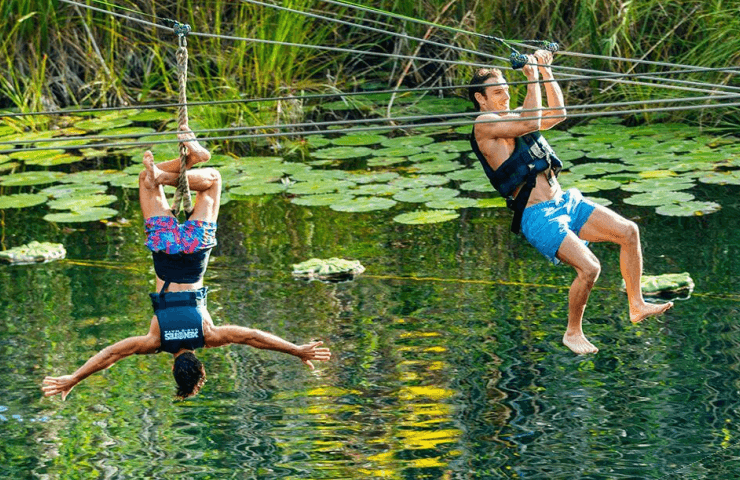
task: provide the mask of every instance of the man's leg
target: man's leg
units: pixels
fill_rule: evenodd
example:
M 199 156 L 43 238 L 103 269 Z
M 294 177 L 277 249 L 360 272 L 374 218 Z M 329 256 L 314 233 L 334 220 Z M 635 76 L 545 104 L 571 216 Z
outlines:
M 582 321 L 586 305 L 591 291 L 600 273 L 600 265 L 598 260 L 593 254 L 574 233 L 569 232 L 558 249 L 557 256 L 561 261 L 574 267 L 577 273 L 577 277 L 572 284 L 569 293 L 569 303 L 568 326 L 563 338 L 563 343 L 575 353 L 580 354 L 597 353 L 598 349 L 586 339 L 582 329 Z
M 652 315 L 656 315 L 664 312 L 672 306 L 672 302 L 661 304 L 653 304 L 645 302 L 641 290 L 641 280 L 643 264 L 639 231 L 637 225 L 605 207 L 597 206 L 579 233 L 579 237 L 590 242 L 612 242 L 620 245 L 620 269 L 625 282 L 629 305 L 630 318 L 632 322 L 637 323 Z
M 197 163 L 205 162 L 209 160 L 211 156 L 210 152 L 201 146 L 187 126 L 181 127 L 182 133 L 178 133 L 178 138 L 182 141 L 188 149 L 188 154 L 186 164 L 187 169 L 192 168 Z M 158 168 L 164 171 L 174 173 L 179 173 L 181 164 L 180 158 L 177 158 L 156 164 Z
M 158 165 L 154 165 L 152 153 L 147 151 L 144 155 L 144 160 L 145 171 L 140 174 L 140 200 L 145 219 L 155 215 L 167 215 L 172 216 L 169 205 L 163 191 L 162 185 L 176 186 L 178 182 L 179 172 L 172 172 L 161 170 Z M 187 176 L 190 189 L 196 192 L 196 202 L 190 219 L 216 222 L 220 205 L 221 179 L 219 172 L 211 167 L 187 171 Z M 151 196 L 155 198 L 144 198 Z

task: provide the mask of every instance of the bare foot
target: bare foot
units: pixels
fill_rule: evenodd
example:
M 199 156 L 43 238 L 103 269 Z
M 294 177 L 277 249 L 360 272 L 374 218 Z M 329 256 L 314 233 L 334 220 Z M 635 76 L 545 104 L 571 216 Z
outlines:
M 664 304 L 658 304 L 644 303 L 640 306 L 634 308 L 630 307 L 630 320 L 634 323 L 638 323 L 650 316 L 662 314 L 673 306 L 672 301 Z
M 594 354 L 598 352 L 598 348 L 591 344 L 582 333 L 574 334 L 568 334 L 567 331 L 563 338 L 563 344 L 573 351 L 575 353 L 580 355 L 587 354 Z
M 184 125 L 179 128 L 184 132 L 178 134 L 178 137 L 188 149 L 188 154 L 186 168 L 190 168 L 197 163 L 207 162 L 211 156 L 209 151 L 199 144 L 194 135 L 187 125 Z
M 161 177 L 164 172 L 160 169 L 154 164 L 153 154 L 149 151 L 145 151 L 143 159 L 143 163 L 147 172 L 146 178 L 144 182 L 145 187 L 150 188 L 155 188 L 161 184 Z

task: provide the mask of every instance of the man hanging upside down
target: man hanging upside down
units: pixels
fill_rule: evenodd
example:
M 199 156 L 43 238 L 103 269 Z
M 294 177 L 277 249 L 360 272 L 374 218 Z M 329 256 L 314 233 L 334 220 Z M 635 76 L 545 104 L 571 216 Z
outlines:
M 176 159 L 155 165 L 150 151 L 145 152 L 143 161 L 145 168 L 139 176 L 140 201 L 147 235 L 146 245 L 152 252 L 156 276 L 157 293 L 150 294 L 154 312 L 147 335 L 127 338 L 107 347 L 92 357 L 72 375 L 44 378 L 42 389 L 46 397 L 61 394 L 64 400 L 75 385 L 93 373 L 111 366 L 119 360 L 133 354 L 171 353 L 174 357 L 173 372 L 177 386 L 177 395 L 180 399 L 195 395 L 199 391 L 206 379 L 205 369 L 193 352 L 200 347 L 210 348 L 233 344 L 245 344 L 256 348 L 272 350 L 292 354 L 313 369 L 312 361 L 328 361 L 332 353 L 318 341 L 302 345 L 296 345 L 267 332 L 235 325 L 215 326 L 208 312 L 206 303 L 207 287 L 203 287 L 203 278 L 211 249 L 216 245 L 216 232 L 221 190 L 221 179 L 217 170 L 212 168 L 190 169 L 193 165 L 210 159 L 210 153 L 197 142 L 191 132 L 185 132 L 180 137 L 188 148 L 187 164 L 189 188 L 197 193 L 192 215 L 181 225 L 173 215 L 163 190 L 163 185 L 176 186 L 180 167 L 180 160 Z
M 565 119 L 566 112 L 562 93 L 551 72 L 552 52 L 539 49 L 522 69 L 529 82 L 522 112 L 509 112 L 509 87 L 498 69 L 479 69 L 473 76 L 469 90 L 470 99 L 481 114 L 477 118 L 471 137 L 471 146 L 493 186 L 507 199 L 507 205 L 515 212 L 511 231 L 523 234 L 527 240 L 555 265 L 561 261 L 576 268 L 577 276 L 570 289 L 568 323 L 562 342 L 576 354 L 596 353 L 598 349 L 586 339 L 582 330 L 582 319 L 589 295 L 600 273 L 600 262 L 586 246 L 588 242 L 612 242 L 620 245 L 620 267 L 626 286 L 631 321 L 637 323 L 650 316 L 665 312 L 673 303 L 651 304 L 644 301 L 641 289 L 642 255 L 638 226 L 609 209 L 585 199 L 577 189 L 562 190 L 556 178 L 563 165 L 539 131 L 551 128 Z M 542 97 L 539 80 L 541 76 L 546 93 L 548 110 L 542 110 Z

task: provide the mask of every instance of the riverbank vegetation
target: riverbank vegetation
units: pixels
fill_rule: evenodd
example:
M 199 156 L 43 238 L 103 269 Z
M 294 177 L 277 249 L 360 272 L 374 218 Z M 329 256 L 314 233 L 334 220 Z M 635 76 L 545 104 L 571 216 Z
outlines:
M 397 37 L 380 31 L 404 32 L 409 36 L 429 38 L 437 43 L 508 57 L 506 48 L 462 31 L 473 31 L 508 39 L 539 39 L 559 41 L 565 51 L 711 68 L 738 66 L 740 51 L 740 8 L 736 2 L 690 0 L 613 2 L 605 0 L 500 0 L 492 1 L 430 0 L 423 2 L 374 0 L 366 6 L 459 29 L 447 30 L 334 3 L 311 0 L 290 0 L 277 5 L 345 21 L 335 23 L 247 1 L 227 0 L 166 2 L 123 0 L 114 2 L 87 0 L 99 12 L 55 0 L 0 0 L 0 13 L 5 21 L 4 34 L 0 43 L 0 108 L 29 112 L 60 108 L 141 105 L 177 101 L 176 38 L 170 31 L 135 21 L 163 24 L 164 18 L 190 24 L 188 98 L 191 102 L 233 100 L 356 90 L 371 84 L 387 87 L 461 85 L 470 80 L 470 66 L 305 48 L 303 44 L 477 63 L 491 61 L 472 54 Z M 286 115 L 288 121 L 305 117 L 311 109 L 297 102 L 238 103 L 194 108 L 194 113 L 207 126 L 270 124 Z M 584 80 L 562 82 L 569 104 L 617 102 L 707 94 L 664 89 L 647 84 L 664 82 L 645 80 L 640 84 Z M 632 121 L 670 120 L 733 129 L 740 123 L 740 115 L 723 108 L 671 112 L 662 116 L 633 115 Z M 622 73 L 666 71 L 664 66 L 560 54 L 555 61 L 560 66 Z M 725 71 L 668 75 L 673 80 L 686 80 L 740 87 L 738 77 Z M 12 122 L 48 124 L 44 117 L 23 117 Z M 276 43 L 248 42 L 242 38 L 269 40 Z M 465 95 L 460 91 L 445 91 L 445 95 Z M 373 26 L 375 31 L 358 28 L 359 24 Z

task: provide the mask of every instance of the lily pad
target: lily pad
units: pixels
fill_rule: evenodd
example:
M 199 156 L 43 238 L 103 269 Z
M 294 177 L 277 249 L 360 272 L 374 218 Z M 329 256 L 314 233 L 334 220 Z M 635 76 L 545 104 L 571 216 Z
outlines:
M 326 179 L 328 180 L 316 180 L 296 183 L 288 188 L 288 193 L 299 195 L 328 193 L 345 190 L 355 186 L 353 182 L 342 180 Z
M 633 195 L 624 199 L 624 203 L 641 206 L 662 206 L 677 203 L 689 202 L 694 199 L 693 195 L 683 192 L 661 191 L 653 191 L 634 195 Z
M 655 296 L 663 298 L 672 298 L 679 297 L 688 298 L 693 291 L 695 286 L 694 281 L 687 272 L 675 274 L 666 274 L 654 276 L 644 274 L 641 278 L 641 290 L 645 296 Z M 622 291 L 626 291 L 626 284 L 622 279 Z
M 105 183 L 116 176 L 128 175 L 123 172 L 116 170 L 85 170 L 69 174 L 59 181 L 63 183 L 72 183 L 84 185 L 86 184 Z
M 331 141 L 332 144 L 338 146 L 362 146 L 380 144 L 388 138 L 382 135 L 363 133 L 357 133 L 355 134 L 347 134 L 332 140 Z
M 372 155 L 374 155 L 377 150 L 372 150 L 366 147 L 336 146 L 338 147 L 330 147 L 317 150 L 311 153 L 311 157 L 319 159 L 340 160 L 355 158 L 360 158 Z
M 93 207 L 88 209 L 84 210 L 48 214 L 44 216 L 44 220 L 55 223 L 82 223 L 102 220 L 110 218 L 116 215 L 118 212 L 113 209 L 105 207 Z
M 405 157 L 375 157 L 367 160 L 367 165 L 371 167 L 382 167 L 394 165 L 401 163 L 409 162 L 409 159 Z
M 306 144 L 311 148 L 321 148 L 327 146 L 331 144 L 331 140 L 328 139 L 322 135 L 311 135 L 306 138 Z
M 354 261 L 336 258 L 322 259 L 313 258 L 298 264 L 294 264 L 292 274 L 294 277 L 309 280 L 336 281 L 345 281 L 351 279 L 365 271 L 365 267 L 358 261 Z
M 355 174 L 347 178 L 352 181 L 359 184 L 364 184 L 382 182 L 388 182 L 394 179 L 399 177 L 399 174 L 395 172 L 373 172 L 367 173 Z
M 624 165 L 613 163 L 592 162 L 578 165 L 569 168 L 569 172 L 585 176 L 594 175 L 601 175 L 611 173 L 621 172 L 625 169 Z
M 0 252 L 0 261 L 12 264 L 19 264 L 42 263 L 62 259 L 66 256 L 66 250 L 62 244 L 45 242 L 32 241 L 27 244 Z
M 404 189 L 400 186 L 389 184 L 364 184 L 348 191 L 355 195 L 390 196 L 391 196 Z
M 372 151 L 372 154 L 377 157 L 409 157 L 423 152 L 422 147 L 408 146 L 398 146 L 396 147 L 387 147 Z
M 449 221 L 459 217 L 459 213 L 452 210 L 423 210 L 397 215 L 393 220 L 398 223 L 415 225 L 422 224 L 426 224 L 439 223 Z
M 700 216 L 710 214 L 719 211 L 722 206 L 714 202 L 689 201 L 684 203 L 665 205 L 660 206 L 656 209 L 656 213 L 666 216 Z
M 419 147 L 427 145 L 433 143 L 434 139 L 430 137 L 419 135 L 414 136 L 402 136 L 391 138 L 386 138 L 381 144 L 385 147 L 393 148 L 398 147 Z
M 123 118 L 118 118 L 116 119 L 91 119 L 79 121 L 75 125 L 76 128 L 88 131 L 98 131 L 124 127 L 131 124 L 131 120 Z
M 150 123 L 153 122 L 167 122 L 172 120 L 172 114 L 167 112 L 155 111 L 147 111 L 145 112 L 137 112 L 133 114 L 128 115 L 128 119 L 134 122 Z
M 687 190 L 692 188 L 696 185 L 693 181 L 687 178 L 679 177 L 667 177 L 665 178 L 643 179 L 638 181 L 632 182 L 626 185 L 621 186 L 621 189 L 628 192 L 643 192 L 666 191 L 674 191 Z
M 40 191 L 41 194 L 54 198 L 60 198 L 72 195 L 77 196 L 101 194 L 107 190 L 107 186 L 98 184 L 59 184 L 47 187 Z
M 502 197 L 497 197 L 487 198 L 481 199 L 477 199 L 476 208 L 507 208 L 506 200 Z
M 478 200 L 470 198 L 464 197 L 458 197 L 454 198 L 430 201 L 425 204 L 426 207 L 434 209 L 440 209 L 455 210 L 457 209 L 474 207 L 478 205 Z
M 699 181 L 703 183 L 709 184 L 730 185 L 740 185 L 740 171 L 734 171 L 730 172 L 717 172 L 709 173 L 699 177 Z
M 83 196 L 68 196 L 53 200 L 49 202 L 49 208 L 57 210 L 75 210 L 73 211 L 87 210 L 93 207 L 99 207 L 109 205 L 119 199 L 114 195 L 85 195 Z
M 462 183 L 459 187 L 463 190 L 469 191 L 484 192 L 490 192 L 494 190 L 490 182 L 487 177 L 481 176 L 480 178 Z
M 418 188 L 406 190 L 397 193 L 393 197 L 396 201 L 415 203 L 422 203 L 440 200 L 446 200 L 457 196 L 460 192 L 457 190 L 441 187 L 430 187 L 426 188 Z
M 351 174 L 349 172 L 342 170 L 317 170 L 314 169 L 310 170 L 305 170 L 296 172 L 291 175 L 291 178 L 300 181 L 312 181 L 335 180 L 340 180 L 349 178 Z
M 562 149 L 558 148 L 557 157 L 564 162 L 580 159 L 586 156 L 585 152 L 581 150 L 571 149 Z
M 475 181 L 480 179 L 484 174 L 481 169 L 475 168 L 465 168 L 465 169 L 454 171 L 446 174 L 446 177 L 451 180 L 460 181 Z
M 609 190 L 619 188 L 621 185 L 621 183 L 612 180 L 596 179 L 583 179 L 576 182 L 574 186 L 584 193 L 593 193 L 605 190 Z
M 470 151 L 471 148 L 469 140 L 453 140 L 451 141 L 441 142 L 437 142 L 426 147 L 426 152 L 453 152 L 457 153 L 466 152 Z
M 346 200 L 350 200 L 354 197 L 345 193 L 329 193 L 325 194 L 307 195 L 294 197 L 291 201 L 291 203 L 303 206 L 328 206 L 332 204 Z
M 264 184 L 244 185 L 230 189 L 229 192 L 234 200 L 238 200 L 238 196 L 243 196 L 266 195 L 282 193 L 286 190 L 286 185 L 279 183 L 266 183 Z
M 421 162 L 434 161 L 446 161 L 455 160 L 460 157 L 460 153 L 456 152 L 424 152 L 412 156 L 407 159 L 411 161 L 417 163 Z
M 12 174 L 0 178 L 0 183 L 4 186 L 30 186 L 53 183 L 65 177 L 67 175 L 62 172 L 44 171 L 29 171 L 25 172 Z
M 41 204 L 47 201 L 47 197 L 45 195 L 37 194 L 29 194 L 24 193 L 18 194 L 0 196 L 0 209 L 19 208 L 26 208 Z
M 413 169 L 417 172 L 422 173 L 428 173 L 428 174 L 448 172 L 463 168 L 463 165 L 458 162 L 453 161 L 441 160 L 434 160 L 436 161 L 427 162 L 414 165 Z
M 391 181 L 390 184 L 396 187 L 407 188 L 419 188 L 433 186 L 440 186 L 449 183 L 449 179 L 447 177 L 439 175 L 420 175 L 413 177 L 405 177 L 397 178 Z
M 366 212 L 380 210 L 386 210 L 396 205 L 396 201 L 386 198 L 370 196 L 362 196 L 353 199 L 341 200 L 331 204 L 330 207 L 333 210 L 343 212 Z

